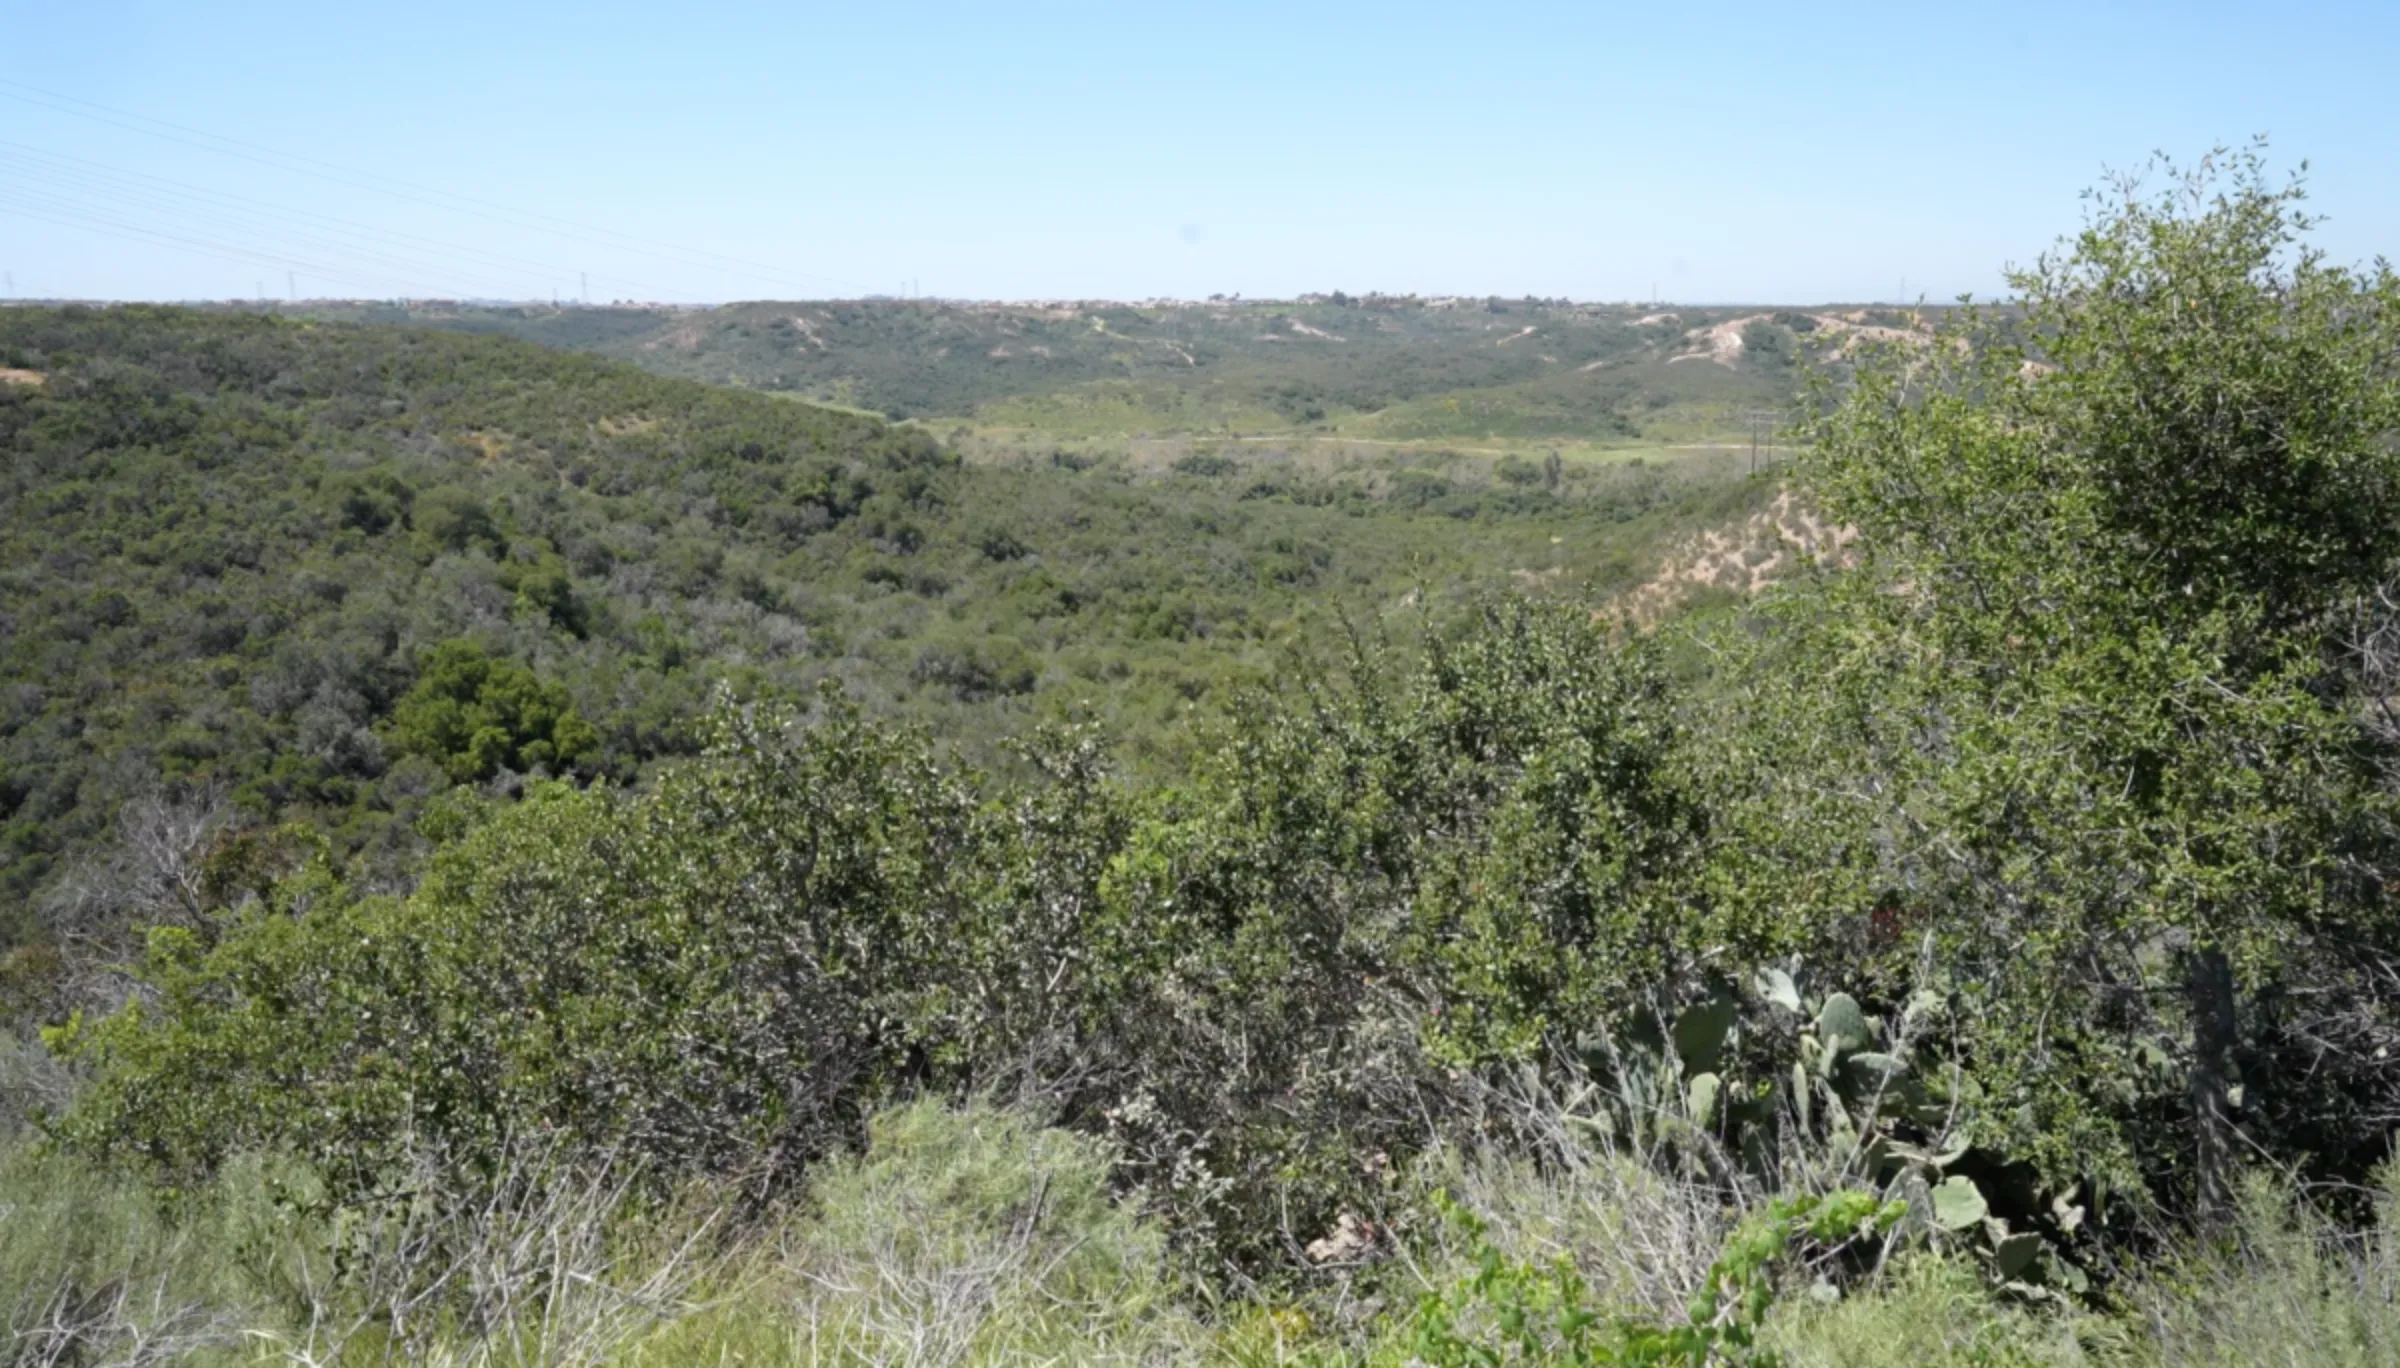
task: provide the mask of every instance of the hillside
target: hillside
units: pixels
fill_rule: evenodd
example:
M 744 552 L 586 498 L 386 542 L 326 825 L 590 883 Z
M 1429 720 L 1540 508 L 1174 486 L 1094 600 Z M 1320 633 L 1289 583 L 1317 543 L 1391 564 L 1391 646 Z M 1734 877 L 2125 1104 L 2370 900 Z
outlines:
M 0 939 L 23 944 L 114 919 L 101 860 L 125 805 L 200 804 L 212 822 L 306 821 L 392 878 L 406 877 L 417 814 L 456 780 L 509 791 L 525 772 L 630 782 L 697 743 L 691 727 L 719 682 L 746 696 L 799 696 L 832 679 L 881 712 L 922 720 L 977 755 L 1046 717 L 1101 720 L 1137 768 L 1168 763 L 1245 683 L 1267 678 L 1335 612 L 1400 632 L 1482 587 L 1610 593 L 1642 581 L 1678 535 L 1746 509 L 1758 496 L 1739 480 L 1640 463 L 1542 467 L 1463 457 L 1308 459 L 1256 443 L 1157 460 L 1065 458 L 966 467 L 924 431 L 495 337 L 142 309 L 43 311 L 1 310 L 0 502 Z
M 2383 1364 L 2400 1359 L 2400 918 L 2400 603 L 2400 272 L 2335 268 L 2308 247 L 2304 192 L 2249 152 L 2106 187 L 2075 239 L 2008 276 L 2019 310 L 1962 310 L 1932 334 L 1831 314 L 1690 324 L 1660 368 L 1743 377 L 1794 345 L 1849 365 L 1807 410 L 1792 463 L 1754 479 L 1724 452 L 1686 460 L 1219 431 L 962 453 L 917 426 L 486 335 L 146 309 L 0 312 L 0 786 L 14 889 L 0 1058 L 0 1337 L 13 1361 L 212 1364 L 1195 1363 L 1364 1367 Z M 1645 631 L 1698 594 L 1723 607 Z
M 1607 445 L 1655 444 L 1746 430 L 1747 412 L 1789 404 L 1795 357 L 1841 347 L 1835 335 L 1910 327 L 1895 311 L 1660 310 L 1527 299 L 1431 300 L 1334 294 L 1293 301 L 1014 304 L 884 300 L 740 304 L 710 309 L 442 305 L 340 306 L 318 312 L 357 320 L 500 332 L 631 361 L 655 372 L 872 409 L 890 416 L 1059 435 L 1309 434 L 1405 442 L 1515 441 Z

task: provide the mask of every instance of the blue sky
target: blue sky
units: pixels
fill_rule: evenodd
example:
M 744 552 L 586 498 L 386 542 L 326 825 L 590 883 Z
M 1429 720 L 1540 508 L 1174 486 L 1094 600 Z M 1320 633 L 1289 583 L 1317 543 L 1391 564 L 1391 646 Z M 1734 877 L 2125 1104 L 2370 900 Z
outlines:
M 2266 133 L 2286 167 L 2308 157 L 2322 243 L 2339 259 L 2365 259 L 2399 244 L 2400 6 L 2305 4 L 1281 4 L 1145 5 L 313 3 L 0 0 L 0 264 L 20 297 L 183 298 L 272 295 L 576 296 L 708 300 L 901 292 L 993 298 L 1287 295 L 1312 288 L 1776 303 L 1993 293 L 2002 263 L 2027 259 L 2080 221 L 2080 192 L 2110 168 Z

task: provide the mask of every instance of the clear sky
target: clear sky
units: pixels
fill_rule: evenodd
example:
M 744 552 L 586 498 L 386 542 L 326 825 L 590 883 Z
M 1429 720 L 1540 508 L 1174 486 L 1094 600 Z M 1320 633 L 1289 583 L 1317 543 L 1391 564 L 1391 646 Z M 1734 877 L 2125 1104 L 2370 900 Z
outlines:
M 2185 157 L 2264 132 L 2286 168 L 2307 157 L 2324 246 L 2349 261 L 2400 247 L 2400 4 L 1748 3 L 1153 4 L 667 3 L 0 0 L 0 261 L 17 297 L 578 296 L 690 300 L 901 293 L 983 298 L 1273 296 L 1328 289 L 1786 303 L 1994 293 L 2002 263 L 2026 260 L 2079 222 L 2081 189 L 2161 148 Z

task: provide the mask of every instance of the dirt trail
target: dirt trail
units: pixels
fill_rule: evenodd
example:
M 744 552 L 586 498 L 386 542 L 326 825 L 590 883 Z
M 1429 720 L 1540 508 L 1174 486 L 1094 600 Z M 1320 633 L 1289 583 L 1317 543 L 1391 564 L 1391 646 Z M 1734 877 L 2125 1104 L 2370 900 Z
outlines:
M 45 373 L 28 369 L 0 368 L 0 384 L 33 388 L 44 388 L 48 378 Z
M 1243 434 L 1232 439 L 1238 442 L 1271 442 L 1398 447 L 1425 447 L 1438 445 L 1441 451 L 1460 453 L 1502 455 L 1524 454 L 1518 449 L 1512 448 L 1455 445 L 1430 439 L 1381 439 L 1330 434 L 1286 433 Z

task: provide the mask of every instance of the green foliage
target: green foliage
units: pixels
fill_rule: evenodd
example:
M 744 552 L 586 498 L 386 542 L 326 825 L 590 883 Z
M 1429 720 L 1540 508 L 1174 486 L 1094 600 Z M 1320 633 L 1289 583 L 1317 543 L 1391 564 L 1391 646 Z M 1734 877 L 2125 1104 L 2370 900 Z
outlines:
M 0 1335 L 0 1360 L 12 1364 L 155 1363 L 232 1364 L 248 1362 L 245 1331 L 276 1324 L 287 1310 L 290 1296 L 312 1271 L 323 1275 L 322 1234 L 284 1200 L 307 1189 L 306 1174 L 251 1158 L 231 1167 L 221 1180 L 170 1205 L 138 1178 L 12 1142 L 0 1154 Z
M 420 667 L 415 685 L 394 706 L 389 730 L 395 752 L 423 756 L 439 764 L 454 783 L 481 782 L 503 768 L 518 772 L 563 773 L 596 748 L 599 734 L 576 713 L 563 688 L 542 683 L 530 670 L 507 660 L 495 661 L 472 642 L 461 640 L 437 643 Z
M 1157 1277 L 1164 1246 L 1157 1233 L 1110 1189 L 1115 1157 L 1107 1143 L 1070 1132 L 1030 1125 L 1022 1115 L 983 1104 L 955 1110 L 930 1099 L 892 1108 L 871 1118 L 863 1151 L 827 1162 L 810 1180 L 806 1202 L 812 1218 L 809 1242 L 828 1253 L 885 1246 L 909 1264 L 928 1258 L 959 1259 L 964 1245 L 995 1245 L 1009 1238 L 1028 1217 L 1039 1222 L 1055 1247 L 1036 1253 L 1036 1263 L 1055 1266 L 1066 1284 L 1094 1296 L 1130 1277 Z
M 693 749 L 712 685 L 794 699 L 835 678 L 875 712 L 922 722 L 986 763 L 1048 718 L 1105 721 L 1137 770 L 1170 775 L 1234 695 L 1280 670 L 1336 601 L 1387 616 L 1415 591 L 1446 621 L 1461 600 L 1524 569 L 1563 591 L 1630 588 L 1674 538 L 1761 493 L 1648 467 L 1574 470 L 1555 494 L 1479 498 L 1465 457 L 1451 502 L 1421 511 L 1386 500 L 1375 461 L 1295 475 L 1286 456 L 1235 448 L 1205 477 L 1152 472 L 1121 458 L 964 469 L 924 433 L 786 399 L 706 387 L 494 337 L 279 322 L 253 313 L 122 308 L 0 311 L 0 349 L 51 379 L 0 395 L 0 864 L 0 952 L 51 957 L 66 933 L 53 904 L 122 854 L 117 814 L 157 789 L 219 794 L 227 825 L 302 822 L 326 833 L 363 880 L 407 884 L 424 849 L 413 829 L 431 795 L 454 778 L 535 765 L 521 747 L 557 741 L 525 732 L 479 752 L 455 735 L 421 755 L 392 744 L 394 711 L 440 643 L 472 639 L 503 673 L 528 669 L 595 734 L 574 747 L 573 770 L 630 784 Z M 71 928 L 104 955 L 130 954 L 140 916 Z M 10 1012 L 62 1010 L 38 989 L 11 989 Z
M 2142 1364 L 2153 1361 L 2152 1352 L 2138 1342 L 2136 1327 L 2050 1309 L 2031 1310 L 1996 1298 L 1974 1266 L 1932 1257 L 1898 1261 L 1871 1289 L 1856 1289 L 1834 1302 L 1802 1296 L 1778 1302 L 1761 1337 L 1789 1368 L 2083 1368 L 2096 1363 Z
M 2282 986 L 2310 982 L 2325 1028 L 2354 1039 L 2385 1039 L 2392 1005 L 2369 965 L 2400 951 L 2370 870 L 2389 861 L 2391 734 L 2373 724 L 2382 686 L 2357 646 L 2399 553 L 2400 431 L 2400 277 L 2339 271 L 2299 246 L 2298 191 L 2266 186 L 2255 158 L 2235 157 L 2158 195 L 2114 195 L 2068 248 L 2016 277 L 2021 319 L 1964 310 L 1941 340 L 1863 360 L 1851 388 L 1825 400 L 1798 469 L 1833 518 L 1858 528 L 1859 566 L 1784 595 L 1751 676 L 1757 727 L 1727 730 L 1722 888 L 1809 925 L 1819 958 L 1869 1001 L 1895 1002 L 1928 971 L 1954 996 L 1951 1042 L 1985 1092 L 1976 1142 L 2036 1159 L 2049 1184 L 2189 1202 L 2223 1180 L 2237 1122 L 2353 1176 L 2382 1149 L 2381 1129 L 2357 1120 L 2350 1088 L 2323 1080 L 2324 1055 L 2275 1025 Z M 2224 999 L 2194 989 L 2223 965 Z
M 928 1100 L 877 1114 L 863 1152 L 830 1160 L 811 1180 L 800 1219 L 784 1230 L 771 1258 L 750 1269 L 733 1305 L 646 1343 L 634 1362 L 667 1364 L 718 1358 L 728 1343 L 742 1346 L 744 1360 L 883 1365 L 941 1345 L 945 1362 L 1158 1361 L 1163 1354 L 1191 1355 L 1203 1337 L 1169 1270 L 1162 1230 L 1112 1190 L 1113 1156 L 1107 1144 L 1061 1130 L 1034 1126 L 1017 1113 L 980 1105 L 954 1110 Z M 741 1331 L 763 1331 L 744 1346 Z
M 444 486 L 427 491 L 412 502 L 411 523 L 426 561 L 440 554 L 481 550 L 489 554 L 504 550 L 503 534 L 482 501 L 465 489 Z M 353 511 L 347 499 L 343 508 L 346 518 Z
M 1110 987 L 1131 1100 L 1110 1113 L 1133 1161 L 1173 1175 L 1179 1213 L 1253 1260 L 1268 1256 L 1278 1226 L 1322 1229 L 1372 1189 L 1357 1155 L 1407 1156 L 1428 1138 L 1409 1118 L 1448 1110 L 1440 1067 L 1525 1058 L 1561 1023 L 1616 1009 L 1637 982 L 1687 963 L 1727 929 L 1673 900 L 1674 877 L 1695 854 L 1698 831 L 1677 774 L 1677 731 L 1659 678 L 1640 651 L 1616 651 L 1582 612 L 1506 602 L 1469 631 L 1429 647 L 1423 669 L 1395 684 L 1362 655 L 1347 689 L 1325 685 L 1247 721 L 1188 787 L 1157 796 L 1111 862 L 1100 890 L 1107 917 L 1083 949 Z
M 965 419 L 1048 434 L 1251 433 L 1299 428 L 1340 430 L 1385 440 L 1546 439 L 1613 440 L 1730 420 L 1732 407 L 1788 404 L 1800 336 L 1817 326 L 1814 315 L 1786 314 L 1748 328 L 1763 343 L 1734 363 L 1667 364 L 1693 348 L 1693 331 L 1741 318 L 1733 309 L 1684 309 L 1667 325 L 1641 326 L 1632 307 L 1525 300 L 1498 323 L 1482 307 L 1383 295 L 1342 305 L 1324 299 L 1055 307 L 875 300 L 744 303 L 711 310 L 349 305 L 312 308 L 312 314 L 505 334 L 629 361 L 662 374 L 785 393 L 911 419 Z M 1223 457 L 1199 455 L 1190 473 L 1208 474 Z
M 1266 1297 L 1219 1344 L 1242 1361 L 1353 1350 L 1428 1363 L 2073 1362 L 2095 1271 L 2127 1360 L 2256 1356 L 2301 1338 L 2328 1363 L 2390 1358 L 2391 1220 L 2366 1178 L 2400 1106 L 2400 934 L 2389 915 L 2400 697 L 2400 276 L 2334 270 L 2302 246 L 2297 197 L 2238 155 L 2153 196 L 2113 197 L 2069 248 L 2015 278 L 2023 305 L 1930 334 L 1865 315 L 1741 318 L 1747 370 L 1693 357 L 1676 372 L 1741 386 L 1825 346 L 1859 362 L 1821 385 L 1799 472 L 1848 547 L 1752 613 L 1720 604 L 1678 639 L 1617 632 L 1576 601 L 1470 598 L 1477 578 L 1637 580 L 1627 547 L 1773 496 L 1548 461 L 1325 463 L 1222 437 L 1124 457 L 968 468 L 918 434 L 766 397 L 717 394 L 505 343 L 146 311 L 0 311 L 0 341 L 52 379 L 0 393 L 7 466 L 0 785 L 10 888 L 41 888 L 56 942 L 12 946 L 10 985 L 73 973 L 55 947 L 149 935 L 129 988 L 0 1063 L 70 1105 L 38 1118 L 67 1168 L 0 1173 L 65 1195 L 0 1210 L 0 1274 L 36 1290 L 10 1313 L 147 1334 L 133 1318 L 82 1314 L 111 1259 L 163 1288 L 202 1278 L 175 1233 L 266 1154 L 291 1156 L 290 1200 L 211 1237 L 290 1249 L 190 1304 L 291 1309 L 260 1341 L 320 1360 L 321 1274 L 366 1309 L 355 1345 L 397 1356 L 456 1339 L 491 1361 L 570 1356 L 484 1292 L 491 1251 L 537 1249 L 557 1294 L 674 1320 L 684 1282 L 606 1272 L 677 1195 L 742 1193 L 714 1309 L 604 1340 L 630 1361 L 1087 1358 L 1194 1352 L 1170 1259 Z M 921 383 L 944 403 L 1066 403 L 1078 385 L 1306 423 L 1496 423 L 1476 405 L 1577 383 L 1510 332 L 1466 362 L 1366 374 L 1478 328 L 1558 326 L 1557 305 L 1450 310 L 1346 299 L 1214 321 L 1353 352 L 1249 386 L 1171 311 L 849 311 L 839 326 L 948 335 L 963 361 Z M 1530 1193 L 1428 1225 L 1408 1200 L 1473 1154 Z M 715 357 L 814 353 L 820 318 L 740 310 Z M 2325 1213 L 2238 1175 L 2242 1154 L 2330 1179 Z M 1097 697 L 1152 767 L 1131 778 L 1091 727 L 1043 725 Z M 1001 384 L 987 324 L 1081 380 Z M 1155 385 L 1100 371 L 1172 345 L 1187 376 Z M 1016 1114 L 898 1100 L 1037 1097 L 1052 1130 Z M 1594 380 L 1653 343 L 1591 333 Z M 1437 1270 L 1414 1310 L 1373 1320 L 1417 1267 Z M 1440 1262 L 1453 1230 L 1476 1243 L 1459 1278 Z M 145 1174 L 165 1204 L 79 1163 Z M 573 1239 L 524 1234 L 573 1206 Z M 595 346 L 644 337 L 600 319 Z
M 1947 1252 L 1972 1252 L 1994 1284 L 2028 1297 L 2088 1292 L 2089 1278 L 2068 1256 L 2087 1214 L 2070 1189 L 2045 1187 L 1998 1145 L 2008 1132 L 1990 1123 L 1983 1086 L 1959 1064 L 1946 997 L 1921 989 L 1890 1017 L 1872 1017 L 1845 991 L 1805 997 L 1792 970 L 1759 970 L 1744 993 L 1719 980 L 1662 1026 L 1663 1013 L 1643 1010 L 1618 1027 L 1589 1030 L 1579 1042 L 1581 1060 L 1551 1069 L 1559 1122 L 1605 1147 L 1624 1147 L 1694 1182 L 1747 1182 L 1769 1192 L 1866 1182 L 1908 1210 L 1907 1234 Z
M 2400 1355 L 2400 1173 L 2388 1166 L 2373 1176 L 2372 1211 L 2358 1225 L 2337 1221 L 2272 1175 L 2254 1173 L 2243 1182 L 2231 1219 L 2214 1237 L 2178 1248 L 2146 1265 L 2143 1276 L 2125 1292 L 2129 1313 L 2148 1329 L 2161 1361 L 2201 1368 L 2285 1362 L 2299 1368 L 2365 1368 Z
M 661 381 L 629 369 L 495 339 L 280 323 L 249 315 L 127 308 L 5 311 L 0 346 L 50 375 L 42 388 L 0 390 L 0 619 L 0 943 L 12 949 L 60 935 L 50 904 L 87 869 L 119 858 L 112 828 L 123 805 L 161 787 L 217 793 L 240 822 L 306 821 L 384 878 L 404 879 L 419 850 L 408 829 L 442 770 L 386 751 L 381 737 L 436 643 L 470 635 L 509 670 L 532 668 L 598 735 L 569 737 L 579 766 L 624 779 L 688 745 L 707 685 L 648 655 L 635 629 L 650 614 L 773 677 L 808 631 L 782 604 L 759 609 L 745 597 L 790 546 L 788 527 L 837 528 L 879 489 L 944 478 L 948 463 L 923 437 L 826 410 Z M 535 763 L 521 750 L 560 740 L 527 732 L 464 762 L 461 774 Z M 125 949 L 126 926 L 76 925 L 105 954 Z M 784 664 L 781 679 L 798 688 L 809 674 Z
M 1776 1264 L 1798 1249 L 1803 1264 L 1824 1268 L 1891 1230 L 1905 1208 L 1856 1190 L 1779 1199 L 1736 1230 L 1692 1297 L 1685 1324 L 1664 1327 L 1610 1314 L 1594 1302 L 1584 1278 L 1565 1260 L 1547 1269 L 1512 1262 L 1486 1243 L 1477 1254 L 1477 1271 L 1445 1293 L 1429 1294 L 1418 1303 L 1414 1324 L 1416 1354 L 1434 1368 L 1516 1364 L 1609 1368 L 1706 1368 L 1717 1363 L 1772 1368 L 1783 1360 L 1758 1342 L 1760 1328 L 1777 1299 Z M 1453 1208 L 1452 1215 L 1481 1236 L 1477 1218 Z
M 188 1180 L 247 1148 L 284 1147 L 311 1159 L 346 1199 L 372 1194 L 413 1144 L 435 1146 L 464 1184 L 492 1171 L 526 1125 L 594 1153 L 631 1146 L 662 1174 L 761 1162 L 782 1182 L 905 1083 L 969 1084 L 1078 1060 L 1068 1115 L 1115 1134 L 1133 1171 L 1155 1181 L 1185 1240 L 1248 1261 L 1272 1259 L 1276 1211 L 1322 1223 L 1369 1181 L 1355 1161 L 1362 1148 L 1406 1155 L 1427 1133 L 1397 1101 L 1445 1087 L 1426 1055 L 1463 1064 L 1528 1055 L 1554 1021 L 1586 1018 L 1700 953 L 1724 930 L 1663 900 L 1698 837 L 1676 776 L 1676 732 L 1655 674 L 1638 653 L 1615 651 L 1583 613 L 1511 603 L 1429 656 L 1403 689 L 1360 660 L 1357 680 L 1258 708 L 1219 760 L 1187 786 L 1148 794 L 1107 782 L 1090 740 L 1056 736 L 1025 752 L 1033 777 L 1007 789 L 836 703 L 804 732 L 773 707 L 722 711 L 709 755 L 636 794 L 542 786 L 455 838 L 408 897 L 358 896 L 323 865 L 200 935 L 154 933 L 143 999 L 113 1017 L 68 1026 L 53 1041 L 95 1078 L 57 1133 L 85 1150 L 137 1159 Z
M 936 1036 L 950 952 L 973 962 L 951 910 L 981 871 L 964 855 L 976 836 L 973 801 L 911 742 L 882 734 L 845 712 L 812 745 L 789 751 L 771 743 L 776 722 L 726 716 L 715 762 L 674 773 L 641 800 L 552 786 L 477 827 L 433 860 L 422 886 L 406 899 L 350 897 L 321 872 L 234 921 L 212 948 L 175 933 L 154 932 L 147 970 L 155 1000 L 57 1034 L 58 1047 L 101 1072 L 62 1132 L 92 1152 L 138 1156 L 171 1174 L 205 1174 L 231 1153 L 273 1145 L 309 1157 L 347 1199 L 375 1192 L 415 1146 L 435 1146 L 463 1184 L 498 1171 L 519 1128 L 533 1125 L 594 1151 L 639 1139 L 641 1160 L 666 1172 L 764 1153 L 799 1160 L 823 1152 Z
M 879 1365 L 935 1345 L 954 1363 L 1193 1361 L 1208 1337 L 1169 1270 L 1162 1231 L 1111 1190 L 1108 1146 L 994 1107 L 918 1103 L 876 1115 L 864 1151 L 830 1159 L 799 1198 L 763 1210 L 733 1186 L 687 1189 L 669 1202 L 634 1200 L 620 1182 L 532 1161 L 468 1210 L 445 1209 L 414 1189 L 372 1209 L 328 1215 L 305 1168 L 244 1157 L 207 1187 L 166 1198 L 136 1178 L 19 1146 L 0 1153 L 0 1355 L 9 1364 L 453 1363 L 491 1366 L 594 1362 L 677 1365 L 698 1361 Z
M 1445 1222 L 1472 1246 L 1421 1295 L 1360 1300 L 1349 1286 L 1297 1301 L 1261 1296 L 1202 1308 L 1171 1273 L 1162 1229 L 1112 1192 L 1110 1147 L 1008 1110 L 915 1103 L 876 1114 L 862 1150 L 828 1159 L 796 1201 L 742 1217 L 756 1199 L 731 1188 L 689 1189 L 672 1205 L 517 1192 L 457 1221 L 422 1208 L 380 1222 L 324 1220 L 305 1169 L 246 1158 L 210 1187 L 165 1200 L 138 1179 L 20 1148 L 0 1157 L 0 1286 L 12 1361 L 250 1363 L 305 1355 L 313 1362 L 885 1363 L 926 1351 L 966 1365 L 1036 1361 L 1253 1364 L 1754 1363 L 2030 1368 L 2034 1365 L 2291 1363 L 2357 1368 L 2390 1360 L 2394 1263 L 2389 1211 L 2364 1232 L 2343 1229 L 2272 1181 L 2246 1187 L 2236 1222 L 2208 1241 L 2169 1241 L 2120 1287 L 2121 1313 L 2070 1312 L 1997 1300 L 1970 1267 L 1940 1258 L 1874 1257 L 1899 1229 L 1889 1208 L 1860 1193 L 1762 1206 L 1693 1267 L 1673 1315 L 1649 1317 L 1625 1305 L 1617 1277 L 1642 1208 L 1601 1206 L 1556 1232 L 1540 1224 L 1536 1195 Z M 1575 1180 L 1529 1169 L 1511 1183 L 1523 1190 Z M 1563 1266 L 1553 1254 L 1561 1237 L 1589 1264 Z M 540 1182 L 579 1192 L 569 1171 L 548 1169 Z M 1693 1188 L 1682 1198 L 1712 1212 L 1719 1197 Z

